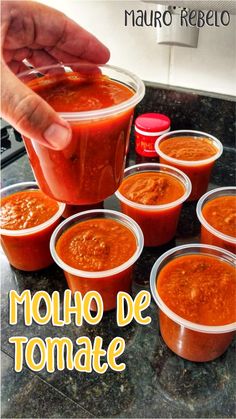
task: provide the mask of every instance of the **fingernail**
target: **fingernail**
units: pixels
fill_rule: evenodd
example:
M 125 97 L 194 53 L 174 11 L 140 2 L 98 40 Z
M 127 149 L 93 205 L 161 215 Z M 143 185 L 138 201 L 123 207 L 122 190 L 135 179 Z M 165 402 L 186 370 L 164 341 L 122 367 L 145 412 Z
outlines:
M 53 123 L 45 130 L 43 136 L 46 141 L 55 149 L 59 150 L 63 149 L 68 145 L 70 141 L 71 133 L 69 129 L 59 124 L 55 123 Z

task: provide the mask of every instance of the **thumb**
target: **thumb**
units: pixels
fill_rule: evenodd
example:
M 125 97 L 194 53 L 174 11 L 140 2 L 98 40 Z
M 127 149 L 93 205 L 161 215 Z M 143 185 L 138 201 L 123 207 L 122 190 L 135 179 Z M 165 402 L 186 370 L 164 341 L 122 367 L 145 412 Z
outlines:
M 13 125 L 15 129 L 25 136 L 40 143 L 41 144 L 50 148 L 58 150 L 63 149 L 69 144 L 71 137 L 71 129 L 69 125 L 65 120 L 61 119 L 57 113 L 39 96 L 35 93 L 15 76 L 7 66 L 5 63 L 2 63 L 2 78 L 3 84 L 2 89 L 2 116 Z

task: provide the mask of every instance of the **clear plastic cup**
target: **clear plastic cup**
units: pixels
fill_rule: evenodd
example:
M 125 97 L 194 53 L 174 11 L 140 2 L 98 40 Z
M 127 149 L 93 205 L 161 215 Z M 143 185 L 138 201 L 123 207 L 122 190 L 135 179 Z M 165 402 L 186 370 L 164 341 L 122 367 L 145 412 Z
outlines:
M 120 291 L 131 293 L 133 265 L 139 257 L 143 249 L 143 235 L 139 226 L 130 218 L 118 212 L 111 210 L 90 210 L 72 216 L 68 218 L 59 225 L 54 232 L 51 238 L 50 245 L 51 254 L 57 265 L 63 269 L 68 285 L 72 292 L 79 291 L 83 295 L 89 291 L 96 291 L 102 296 L 105 311 L 113 309 L 116 307 L 116 295 Z M 76 269 L 66 264 L 58 255 L 56 251 L 56 244 L 63 232 L 72 226 L 86 220 L 91 220 L 97 218 L 108 218 L 119 222 L 129 228 L 136 238 L 137 248 L 135 252 L 131 258 L 121 265 L 109 270 L 93 272 Z M 96 311 L 96 303 L 91 303 L 91 310 Z
M 196 244 L 187 244 L 171 249 L 163 254 L 155 263 L 152 269 L 150 277 L 150 286 L 152 295 L 159 309 L 159 321 L 161 334 L 167 346 L 175 353 L 183 358 L 193 361 L 200 362 L 213 360 L 225 352 L 232 340 L 234 336 L 236 328 L 236 323 L 227 324 L 222 326 L 208 326 L 195 323 L 184 319 L 173 312 L 162 300 L 157 290 L 158 276 L 163 267 L 174 259 L 185 255 L 202 254 L 214 257 L 230 264 L 231 266 L 236 267 L 236 258 L 232 253 L 215 246 Z
M 58 202 L 58 211 L 47 221 L 34 227 L 20 230 L 0 229 L 1 240 L 1 244 L 6 255 L 11 265 L 18 269 L 25 271 L 36 271 L 47 267 L 54 263 L 50 253 L 49 244 L 51 235 L 56 226 L 59 224 L 62 214 L 65 208 L 65 204 Z M 34 182 L 23 182 L 6 187 L 1 190 L 1 199 L 15 193 L 22 191 L 27 191 L 39 189 L 38 185 Z
M 192 185 L 192 191 L 189 197 L 188 201 L 194 201 L 200 198 L 207 190 L 212 169 L 216 160 L 220 157 L 223 151 L 223 147 L 220 141 L 215 137 L 207 133 L 198 131 L 190 130 L 178 130 L 176 131 L 172 131 L 159 137 L 155 144 L 155 149 L 160 158 L 160 163 L 168 164 L 177 168 L 181 170 L 188 176 L 191 181 Z M 201 160 L 190 161 L 173 158 L 164 153 L 160 148 L 160 144 L 166 140 L 174 137 L 193 137 L 196 139 L 206 138 L 209 139 L 217 150 L 216 154 L 207 159 Z
M 81 73 L 83 77 L 91 72 L 98 71 L 111 79 L 132 89 L 134 93 L 132 97 L 116 105 L 101 109 L 77 112 L 59 112 L 60 116 L 70 123 L 72 130 L 72 138 L 70 143 L 64 150 L 53 150 L 35 142 L 33 138 L 24 138 L 25 144 L 36 179 L 41 189 L 49 196 L 58 201 L 64 202 L 70 205 L 88 205 L 97 203 L 102 201 L 115 192 L 121 182 L 125 165 L 125 159 L 127 152 L 134 109 L 144 96 L 145 89 L 144 84 L 137 76 L 130 72 L 117 67 L 106 65 L 93 65 L 75 63 L 71 64 L 59 64 L 33 69 L 23 73 L 19 76 L 25 82 L 35 80 L 35 87 L 50 84 L 50 78 L 45 81 L 41 76 L 50 73 L 52 83 L 58 75 L 75 71 Z
M 212 226 L 208 222 L 203 215 L 202 211 L 206 203 L 219 197 L 229 196 L 236 195 L 236 187 L 223 187 L 221 188 L 213 189 L 201 197 L 197 204 L 196 210 L 197 212 L 197 216 L 201 224 L 201 242 L 204 244 L 208 244 L 218 246 L 227 250 L 233 253 L 236 253 L 236 238 L 225 234 L 221 232 Z
M 183 202 L 186 201 L 191 192 L 191 183 L 187 176 L 184 173 L 177 169 L 167 165 L 155 163 L 145 163 L 132 166 L 125 169 L 124 178 L 140 173 L 147 172 L 161 172 L 172 176 L 183 184 L 185 192 L 178 200 L 162 205 L 146 205 L 134 202 L 123 196 L 119 189 L 115 194 L 118 199 L 119 199 L 122 212 L 134 219 L 138 223 L 142 230 L 144 235 L 144 244 L 149 247 L 162 245 L 170 241 L 175 236 L 178 222 Z

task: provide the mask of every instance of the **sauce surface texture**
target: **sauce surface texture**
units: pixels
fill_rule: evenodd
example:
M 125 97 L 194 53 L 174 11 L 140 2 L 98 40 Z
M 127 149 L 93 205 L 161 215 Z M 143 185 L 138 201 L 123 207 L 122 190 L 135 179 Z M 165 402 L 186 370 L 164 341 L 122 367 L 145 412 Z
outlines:
M 163 268 L 158 276 L 157 289 L 164 303 L 174 312 L 183 318 L 192 322 L 204 325 L 215 326 L 228 324 L 236 321 L 236 310 L 235 306 L 236 292 L 236 274 L 235 269 L 226 262 L 221 261 L 213 257 L 202 255 L 187 255 L 178 258 L 170 262 Z
M 180 160 L 189 161 L 195 161 L 207 159 L 213 156 L 217 153 L 217 150 L 210 139 L 204 137 L 198 138 L 184 136 L 182 137 L 175 137 L 164 140 L 160 143 L 159 147 L 161 151 L 170 157 Z
M 28 84 L 31 88 L 54 108 L 58 112 L 76 112 L 96 110 L 113 106 L 125 101 L 134 95 L 134 92 L 126 86 L 107 77 L 101 74 L 85 75 L 84 76 L 76 72 L 55 76 L 45 76 L 39 79 L 32 81 Z
M 236 237 L 236 196 L 223 196 L 211 200 L 206 203 L 202 209 L 202 213 L 207 222 L 214 228 L 224 234 L 234 237 Z
M 56 245 L 56 250 L 60 258 L 68 265 L 77 269 L 89 271 L 102 271 L 114 268 L 126 262 L 135 252 L 137 248 L 136 238 L 129 228 L 118 222 L 111 219 L 98 218 L 91 220 L 83 221 L 69 228 L 60 237 Z
M 3 198 L 1 202 L 1 206 L 0 211 L 1 215 L 0 220 L 1 229 L 18 230 L 31 228 L 41 224 L 48 220 L 58 211 L 59 207 L 58 203 L 39 190 L 29 190 L 18 192 Z
M 153 172 L 144 172 L 132 175 L 131 175 L 124 179 L 119 189 L 120 193 L 125 197 L 131 201 L 142 204 L 147 205 L 160 205 L 169 203 L 173 202 L 185 194 L 185 189 L 183 184 L 173 176 L 160 172 L 161 173 Z

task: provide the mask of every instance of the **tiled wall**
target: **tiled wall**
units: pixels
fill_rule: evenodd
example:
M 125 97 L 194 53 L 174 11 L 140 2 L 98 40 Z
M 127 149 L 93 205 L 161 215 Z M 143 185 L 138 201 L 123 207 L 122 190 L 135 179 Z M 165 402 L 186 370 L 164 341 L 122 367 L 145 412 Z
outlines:
M 134 72 L 146 81 L 161 83 L 230 95 L 236 95 L 236 16 L 231 16 L 230 26 L 217 28 L 213 27 L 205 27 L 200 29 L 198 46 L 196 49 L 173 46 L 157 45 L 156 40 L 156 29 L 151 27 L 124 27 L 124 10 L 155 9 L 156 5 L 146 4 L 140 1 L 106 0 L 41 0 L 41 2 L 59 9 L 90 31 L 106 44 L 111 49 L 111 58 L 110 63 L 126 68 Z

